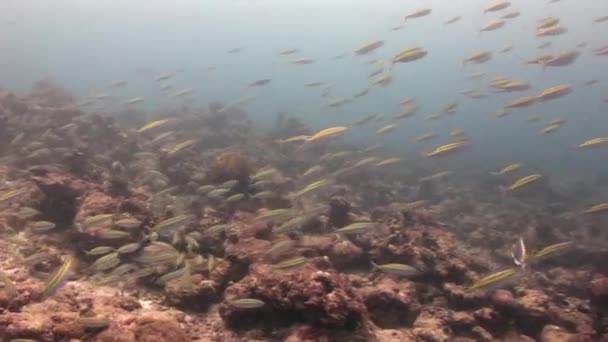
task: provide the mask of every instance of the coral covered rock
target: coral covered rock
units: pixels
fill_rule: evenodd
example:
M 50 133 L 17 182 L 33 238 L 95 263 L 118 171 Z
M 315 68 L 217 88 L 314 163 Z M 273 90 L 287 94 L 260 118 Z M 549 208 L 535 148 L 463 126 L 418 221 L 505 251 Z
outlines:
M 254 266 L 250 275 L 239 282 L 227 288 L 225 294 L 225 300 L 220 309 L 220 313 L 227 326 L 234 329 L 271 322 L 278 324 L 287 325 L 296 322 L 303 322 L 322 327 L 353 330 L 366 322 L 366 310 L 353 289 L 349 286 L 348 279 L 343 275 L 329 271 L 316 271 L 308 265 L 297 270 L 283 272 L 270 269 L 267 265 Z M 255 298 L 263 301 L 266 305 L 257 309 L 244 309 L 233 306 L 231 302 L 240 298 Z

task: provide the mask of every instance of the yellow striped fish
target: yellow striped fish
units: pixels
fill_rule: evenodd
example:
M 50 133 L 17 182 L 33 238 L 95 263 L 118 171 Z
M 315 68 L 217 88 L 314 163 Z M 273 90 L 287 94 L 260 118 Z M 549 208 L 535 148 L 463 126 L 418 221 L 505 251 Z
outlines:
M 65 260 L 63 264 L 47 279 L 46 283 L 45 288 L 42 294 L 42 298 L 47 298 L 55 293 L 63 284 L 68 277 L 70 272 L 74 267 L 76 262 L 74 256 L 68 256 Z
M 172 119 L 160 119 L 162 120 L 157 120 L 150 122 L 147 123 L 138 129 L 138 133 L 142 133 L 148 130 L 165 124 L 171 120 Z
M 533 174 L 528 176 L 521 178 L 516 181 L 511 185 L 505 189 L 503 190 L 507 192 L 511 192 L 522 188 L 544 177 L 540 174 Z
M 425 154 L 426 157 L 433 157 L 443 155 L 448 153 L 462 148 L 468 145 L 468 141 L 458 141 L 456 142 L 455 142 L 439 146 L 434 150 L 430 152 Z

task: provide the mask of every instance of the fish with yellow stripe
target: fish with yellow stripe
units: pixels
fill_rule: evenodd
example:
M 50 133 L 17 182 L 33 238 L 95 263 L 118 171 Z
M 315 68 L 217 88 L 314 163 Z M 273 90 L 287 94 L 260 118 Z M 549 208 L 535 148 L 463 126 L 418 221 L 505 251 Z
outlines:
M 349 128 L 342 126 L 335 126 L 337 127 L 332 127 L 321 130 L 306 139 L 306 142 L 311 142 L 319 140 L 326 137 L 335 136 L 343 133 Z
M 608 144 L 608 137 L 596 137 L 598 138 L 593 138 L 585 141 L 577 146 L 580 148 L 590 148 L 600 146 L 598 145 Z
M 504 175 L 515 171 L 521 168 L 524 165 L 521 163 L 512 163 L 514 164 L 510 164 L 495 172 L 491 172 L 492 175 Z
M 500 188 L 504 192 L 513 192 L 519 190 L 528 186 L 538 181 L 544 177 L 540 174 L 532 174 L 527 176 L 526 176 L 519 179 L 509 186 L 505 188 Z
M 454 151 L 459 150 L 462 148 L 466 147 L 469 143 L 468 141 L 456 141 L 458 142 L 454 142 L 447 144 L 442 145 L 438 147 L 434 150 L 425 154 L 423 154 L 427 157 L 434 157 L 444 155 Z
M 584 214 L 594 214 L 599 213 L 608 212 L 608 203 L 598 203 L 600 204 L 596 204 L 583 211 Z

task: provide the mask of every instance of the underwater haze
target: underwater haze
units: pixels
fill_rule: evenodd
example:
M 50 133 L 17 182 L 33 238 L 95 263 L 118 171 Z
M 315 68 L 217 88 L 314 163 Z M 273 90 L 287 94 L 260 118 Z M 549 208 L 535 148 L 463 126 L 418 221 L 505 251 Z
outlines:
M 577 341 L 602 340 L 608 331 L 608 231 L 608 2 L 603 0 L 96 0 L 3 0 L 0 6 L 0 324 L 0 341 L 32 337 L 32 341 L 101 340 L 128 332 L 134 340 L 209 341 L 441 341 L 554 341 L 557 335 Z M 128 309 L 112 296 L 117 288 L 126 299 L 139 303 Z M 60 320 L 71 322 L 80 330 L 58 329 Z M 93 304 L 87 310 L 73 306 L 74 298 Z M 46 324 L 35 330 L 41 316 Z

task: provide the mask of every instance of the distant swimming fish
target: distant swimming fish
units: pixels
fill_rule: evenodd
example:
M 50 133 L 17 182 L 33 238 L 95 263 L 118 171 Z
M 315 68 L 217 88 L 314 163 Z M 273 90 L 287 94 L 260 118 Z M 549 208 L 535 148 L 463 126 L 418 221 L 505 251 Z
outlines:
M 521 168 L 524 165 L 521 163 L 512 163 L 514 164 L 510 164 L 495 172 L 491 172 L 492 175 L 503 175 L 514 172 L 515 171 Z
M 279 52 L 279 54 L 285 56 L 293 54 L 299 51 L 296 49 L 285 49 L 287 50 L 283 50 Z
M 126 100 L 125 103 L 127 105 L 131 105 L 141 103 L 145 102 L 143 97 L 136 97 Z
M 116 81 L 109 84 L 109 88 L 116 88 L 123 87 L 129 84 L 128 83 L 128 82 L 124 80 L 119 80 L 121 81 Z
M 596 147 L 600 145 L 608 144 L 608 137 L 600 137 L 598 138 L 594 138 L 587 140 L 584 142 L 578 145 L 579 148 L 587 148 Z
M 417 18 L 423 17 L 428 15 L 431 14 L 432 10 L 429 8 L 423 8 L 410 13 L 406 15 L 405 14 L 404 21 L 407 21 L 408 19 Z
M 460 16 L 456 16 L 454 17 L 453 17 L 444 22 L 445 25 L 449 25 L 457 22 L 461 20 L 462 17 Z
M 434 150 L 430 152 L 425 154 L 428 157 L 434 157 L 446 154 L 460 149 L 468 145 L 468 141 L 459 141 L 455 142 L 439 146 Z
M 529 186 L 529 185 L 538 181 L 544 177 L 540 174 L 533 174 L 521 178 L 517 180 L 512 184 L 506 188 L 503 189 L 504 192 L 512 192 L 523 188 Z
M 415 276 L 421 273 L 415 268 L 411 266 L 404 264 L 396 263 L 392 263 L 379 265 L 372 261 L 371 263 L 374 270 L 379 270 L 383 272 L 403 276 Z
M 303 64 L 301 65 L 310 64 L 314 64 L 315 62 L 315 60 L 311 58 L 297 58 L 299 59 L 294 59 L 290 60 L 291 63 L 296 64 Z
M 187 89 L 182 89 L 175 92 L 174 95 L 176 97 L 183 97 L 192 94 L 193 90 L 192 88 L 185 88 Z
M 515 280 L 519 273 L 517 269 L 509 269 L 494 273 L 482 278 L 466 288 L 466 292 L 478 289 L 494 289 L 502 287 Z
M 484 32 L 496 30 L 504 26 L 505 22 L 504 20 L 500 19 L 494 19 L 486 23 L 480 28 L 480 32 Z
M 484 13 L 500 11 L 510 6 L 512 4 L 508 1 L 501 0 L 497 0 L 492 3 L 487 7 L 484 9 Z
M 324 138 L 331 136 L 333 136 L 344 133 L 348 128 L 343 126 L 335 126 L 337 127 L 332 127 L 321 130 L 311 136 L 307 139 L 307 142 L 312 142 Z
M 260 79 L 255 81 L 248 84 L 248 87 L 254 87 L 263 86 L 268 84 L 272 81 L 271 80 L 270 78 L 266 78 L 264 79 Z
M 394 123 L 393 123 L 380 128 L 375 133 L 379 135 L 388 133 L 392 131 L 398 127 L 398 124 Z
M 359 47 L 354 50 L 354 54 L 358 55 L 362 55 L 367 54 L 383 46 L 385 41 L 381 40 L 375 40 L 370 42 L 369 42 Z
M 157 82 L 165 81 L 166 80 L 172 77 L 173 77 L 174 74 L 172 73 L 165 73 L 160 75 L 154 80 Z

